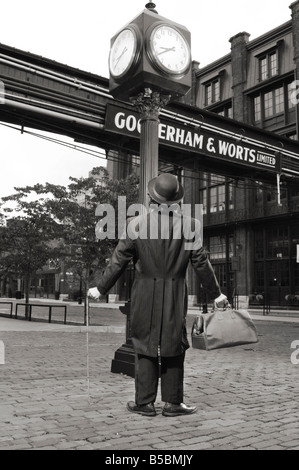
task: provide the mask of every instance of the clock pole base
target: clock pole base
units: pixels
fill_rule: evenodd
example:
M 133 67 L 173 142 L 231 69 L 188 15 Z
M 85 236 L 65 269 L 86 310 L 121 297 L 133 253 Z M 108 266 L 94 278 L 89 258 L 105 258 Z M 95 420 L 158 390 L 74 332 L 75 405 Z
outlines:
M 120 348 L 115 351 L 114 359 L 112 360 L 111 367 L 111 373 L 121 373 L 129 376 L 133 378 L 135 377 L 135 354 L 131 338 L 130 337 L 130 301 L 127 301 L 125 305 L 119 308 L 122 313 L 126 315 L 126 343 L 121 346 Z
M 135 355 L 133 347 L 131 343 L 125 343 L 117 350 L 111 364 L 111 373 L 121 373 L 129 376 L 135 379 Z

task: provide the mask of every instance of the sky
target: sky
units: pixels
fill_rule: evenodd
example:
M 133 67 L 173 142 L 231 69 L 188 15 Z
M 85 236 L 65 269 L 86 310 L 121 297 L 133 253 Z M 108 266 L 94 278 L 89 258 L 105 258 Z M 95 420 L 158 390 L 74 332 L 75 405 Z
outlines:
M 11 0 L 0 5 L 0 43 L 38 55 L 89 72 L 108 78 L 108 60 L 111 37 L 120 29 L 141 13 L 145 7 L 147 0 L 83 0 Z M 290 0 L 212 0 L 208 1 L 190 0 L 158 0 L 154 3 L 159 14 L 187 27 L 191 34 L 192 59 L 198 61 L 202 67 L 231 52 L 229 38 L 240 32 L 246 31 L 252 40 L 275 28 L 291 19 Z M 88 176 L 88 172 L 95 166 L 106 165 L 106 160 L 53 142 L 9 128 L 0 123 L 0 198 L 14 193 L 14 187 L 19 187 L 48 182 L 53 184 L 68 185 L 70 176 L 78 178 Z M 73 140 L 60 136 L 52 136 L 71 144 Z M 96 149 L 99 154 L 101 149 Z

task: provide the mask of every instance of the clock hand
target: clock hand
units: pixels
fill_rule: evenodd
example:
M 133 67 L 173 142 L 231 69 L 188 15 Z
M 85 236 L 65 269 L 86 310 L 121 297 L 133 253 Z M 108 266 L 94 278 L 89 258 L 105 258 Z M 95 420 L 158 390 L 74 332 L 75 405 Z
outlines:
M 128 50 L 126 46 L 125 47 L 122 52 L 118 57 L 115 62 L 115 65 L 117 65 L 117 64 L 126 51 Z
M 165 49 L 157 54 L 160 55 L 167 52 L 172 51 L 176 52 L 175 51 L 175 47 L 174 46 L 170 48 L 161 47 L 160 45 L 160 49 Z

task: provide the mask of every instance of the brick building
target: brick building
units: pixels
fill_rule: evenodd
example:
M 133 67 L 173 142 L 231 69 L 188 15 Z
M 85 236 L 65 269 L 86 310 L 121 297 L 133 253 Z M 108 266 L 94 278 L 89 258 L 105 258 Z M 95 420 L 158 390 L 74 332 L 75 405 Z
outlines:
M 237 293 L 241 305 L 256 303 L 256 294 L 262 294 L 270 300 L 272 305 L 299 305 L 299 265 L 296 259 L 297 247 L 299 243 L 299 185 L 285 184 L 282 171 L 280 186 L 266 184 L 253 180 L 249 174 L 246 180 L 237 180 L 233 175 L 221 176 L 207 172 L 199 172 L 196 183 L 192 182 L 192 196 L 204 205 L 205 242 L 223 290 L 230 297 Z M 299 1 L 290 4 L 291 20 L 251 41 L 248 32 L 242 32 L 230 38 L 231 53 L 202 68 L 195 64 L 193 97 L 195 106 L 288 138 L 298 140 L 298 106 L 295 99 L 298 86 L 295 82 L 299 76 Z
M 299 265 L 296 261 L 297 246 L 299 242 L 299 182 L 285 181 L 282 170 L 280 184 L 259 181 L 257 175 L 239 178 L 234 172 L 228 173 L 222 166 L 213 174 L 210 169 L 204 170 L 200 162 L 195 160 L 193 170 L 163 162 L 163 150 L 160 154 L 160 171 L 172 171 L 181 175 L 185 188 L 185 202 L 202 203 L 204 212 L 204 241 L 223 291 L 241 307 L 259 303 L 261 296 L 272 304 L 282 306 L 299 306 Z M 296 102 L 296 81 L 299 71 L 299 1 L 290 4 L 291 20 L 251 41 L 249 32 L 242 32 L 230 38 L 231 52 L 201 69 L 198 62 L 193 61 L 193 80 L 191 93 L 179 101 L 197 108 L 199 113 L 207 111 L 223 116 L 222 122 L 224 127 L 231 121 L 257 127 L 265 132 L 280 134 L 282 149 L 287 139 L 298 140 L 298 106 Z M 119 154 L 118 163 L 114 159 L 107 165 L 113 177 L 119 178 L 136 168 L 137 159 Z M 189 280 L 189 299 L 191 303 L 204 303 L 205 299 L 191 270 Z M 298 174 L 299 157 L 295 169 Z M 293 158 L 290 166 L 295 164 Z

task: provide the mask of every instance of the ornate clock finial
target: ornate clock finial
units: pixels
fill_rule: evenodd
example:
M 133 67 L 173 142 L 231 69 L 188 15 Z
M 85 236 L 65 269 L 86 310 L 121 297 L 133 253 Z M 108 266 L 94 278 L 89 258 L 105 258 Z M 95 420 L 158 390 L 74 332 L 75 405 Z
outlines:
M 156 5 L 154 4 L 156 3 L 150 2 L 146 4 L 145 7 L 154 13 L 158 13 L 157 14 L 159 13 L 155 10 Z

